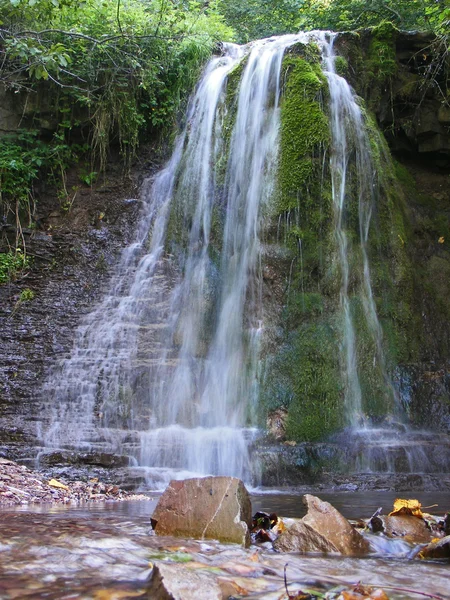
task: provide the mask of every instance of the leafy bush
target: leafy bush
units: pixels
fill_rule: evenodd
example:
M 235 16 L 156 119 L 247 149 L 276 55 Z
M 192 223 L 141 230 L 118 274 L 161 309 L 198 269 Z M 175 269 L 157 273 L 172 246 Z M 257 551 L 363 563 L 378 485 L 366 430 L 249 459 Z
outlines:
M 65 171 L 88 150 L 89 175 L 86 182 L 92 183 L 96 173 L 104 169 L 111 144 L 119 144 L 125 168 L 129 166 L 143 135 L 158 135 L 172 130 L 180 105 L 197 80 L 200 70 L 217 40 L 231 38 L 232 33 L 211 3 L 188 0 L 118 0 L 111 2 L 104 0 L 0 0 L 0 59 L 2 66 L 2 83 L 21 98 L 47 97 L 54 118 L 53 137 L 43 140 L 33 131 L 3 138 L 0 153 L 0 203 L 4 216 L 14 212 L 17 220 L 23 217 L 23 208 L 28 209 L 30 223 L 34 204 L 33 183 L 39 178 L 52 180 L 65 192 Z M 87 143 L 80 146 L 80 139 Z
M 217 40 L 231 38 L 231 30 L 224 25 L 220 16 L 208 4 L 190 1 L 174 2 L 167 0 L 125 0 L 114 2 L 98 0 L 0 0 L 2 19 L 0 51 L 6 70 L 6 79 L 11 87 L 36 89 L 36 83 L 42 80 L 51 84 L 56 98 L 56 111 L 70 110 L 75 104 L 87 112 L 92 132 L 92 144 L 104 166 L 110 142 L 116 137 L 125 158 L 129 160 L 135 152 L 141 131 L 168 129 L 172 127 L 180 101 L 196 82 L 200 68 Z M 70 126 L 74 119 L 72 110 Z
M 29 263 L 27 258 L 19 248 L 14 252 L 10 251 L 6 253 L 0 253 L 0 283 L 5 283 L 16 277 L 19 272 L 28 267 Z

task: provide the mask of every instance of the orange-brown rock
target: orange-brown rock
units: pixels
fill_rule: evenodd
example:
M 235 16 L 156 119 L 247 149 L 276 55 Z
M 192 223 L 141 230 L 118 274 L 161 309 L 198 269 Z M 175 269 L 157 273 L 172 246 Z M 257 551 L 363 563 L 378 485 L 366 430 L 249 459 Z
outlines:
M 389 537 L 400 537 L 407 538 L 409 542 L 419 543 L 430 542 L 432 538 L 432 534 L 430 530 L 423 519 L 410 515 L 393 515 L 391 516 L 383 515 L 371 518 L 370 524 L 374 532 L 382 532 Z
M 450 558 L 450 535 L 431 543 L 427 546 L 421 550 L 419 556 L 426 558 Z
M 287 525 L 286 530 L 282 532 L 273 544 L 274 549 L 281 552 L 294 552 L 307 553 L 311 552 L 322 553 L 338 552 L 337 548 L 334 544 L 301 520 L 296 520 L 291 525 Z
M 347 520 L 329 503 L 321 500 L 320 498 L 308 494 L 303 497 L 303 502 L 306 504 L 308 511 L 301 521 L 323 537 L 330 543 L 341 553 L 345 555 L 362 555 L 367 554 L 370 550 L 370 546 L 368 542 L 360 533 L 355 530 Z
M 189 537 L 199 539 L 217 539 L 223 542 L 237 543 L 248 546 L 250 542 L 251 504 L 249 495 L 242 481 L 236 478 L 228 477 L 208 477 L 204 478 L 195 478 L 182 481 L 173 480 L 162 495 L 152 517 L 152 525 L 157 535 L 171 535 L 181 537 Z

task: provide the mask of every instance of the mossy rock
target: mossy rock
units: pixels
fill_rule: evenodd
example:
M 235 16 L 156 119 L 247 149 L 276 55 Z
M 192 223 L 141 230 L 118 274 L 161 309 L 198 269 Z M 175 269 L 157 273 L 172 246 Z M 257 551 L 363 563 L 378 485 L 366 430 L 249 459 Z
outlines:
M 277 213 L 295 208 L 298 203 L 298 195 L 306 191 L 307 186 L 320 171 L 320 156 L 324 147 L 329 143 L 329 130 L 328 119 L 322 107 L 321 99 L 327 90 L 327 84 L 318 62 L 310 62 L 299 56 L 291 54 L 284 57 L 282 69 L 283 77 L 286 81 L 281 102 L 280 160 L 279 160 Z
M 375 107 L 377 106 L 384 91 L 384 87 L 388 81 L 398 74 L 398 65 L 396 57 L 396 48 L 395 44 L 399 31 L 391 22 L 384 21 L 369 30 L 370 42 L 365 58 L 363 75 L 365 91 L 369 100 L 369 105 Z
M 272 360 L 269 364 L 264 383 L 264 402 L 268 410 L 281 406 L 288 406 L 288 413 L 286 431 L 287 438 L 299 441 L 315 441 L 326 437 L 342 425 L 343 417 L 340 411 L 342 390 L 340 382 L 340 374 L 338 342 L 335 330 L 331 323 L 324 320 L 319 320 L 312 323 L 305 323 L 292 334 L 288 342 Z

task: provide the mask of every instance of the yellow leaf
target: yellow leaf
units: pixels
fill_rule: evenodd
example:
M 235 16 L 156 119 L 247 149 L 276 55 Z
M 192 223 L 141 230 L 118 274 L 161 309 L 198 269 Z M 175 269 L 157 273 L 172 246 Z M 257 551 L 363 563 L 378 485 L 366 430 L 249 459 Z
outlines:
M 275 533 L 280 534 L 286 531 L 286 527 L 282 519 L 278 518 L 278 519 L 275 525 L 272 530 Z
M 133 597 L 142 597 L 143 591 L 122 590 L 113 588 L 100 590 L 95 591 L 94 596 L 95 600 L 127 600 Z
M 409 500 L 403 499 L 396 499 L 394 503 L 394 510 L 388 516 L 403 515 L 411 515 L 419 518 L 423 518 L 423 514 L 421 510 L 421 503 L 417 500 L 413 499 Z
M 438 242 L 439 244 L 443 244 L 445 241 L 445 239 L 442 235 L 440 238 L 439 236 Z
M 69 491 L 70 489 L 70 488 L 55 479 L 52 479 L 48 481 L 48 485 L 52 487 L 57 488 L 63 489 Z

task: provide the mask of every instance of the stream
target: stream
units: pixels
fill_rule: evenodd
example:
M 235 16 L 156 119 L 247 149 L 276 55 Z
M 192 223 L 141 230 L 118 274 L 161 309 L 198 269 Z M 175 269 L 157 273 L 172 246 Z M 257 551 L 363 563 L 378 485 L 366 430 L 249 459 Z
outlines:
M 303 588 L 324 592 L 342 584 L 348 586 L 359 582 L 383 588 L 390 599 L 402 600 L 426 597 L 411 591 L 431 594 L 443 598 L 450 598 L 449 562 L 408 559 L 413 547 L 404 541 L 372 536 L 374 553 L 365 558 L 327 557 L 317 555 L 277 554 L 266 547 L 254 546 L 247 550 L 235 545 L 225 545 L 211 540 L 197 541 L 151 535 L 150 517 L 158 500 L 158 494 L 149 494 L 148 501 L 129 501 L 79 506 L 41 506 L 2 510 L 0 522 L 0 599 L 117 600 L 127 598 L 150 598 L 145 588 L 155 559 L 184 564 L 182 568 L 212 570 L 245 590 L 246 597 L 274 600 L 284 596 L 283 568 L 286 563 L 290 594 Z M 320 497 L 331 502 L 348 518 L 367 518 L 381 505 L 387 513 L 395 497 L 395 493 L 321 493 Z M 281 517 L 302 516 L 301 494 L 273 492 L 252 495 L 252 510 L 276 511 Z M 443 515 L 450 502 L 449 493 L 420 493 L 415 495 L 424 506 L 439 504 L 429 511 Z

